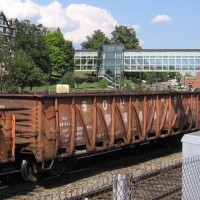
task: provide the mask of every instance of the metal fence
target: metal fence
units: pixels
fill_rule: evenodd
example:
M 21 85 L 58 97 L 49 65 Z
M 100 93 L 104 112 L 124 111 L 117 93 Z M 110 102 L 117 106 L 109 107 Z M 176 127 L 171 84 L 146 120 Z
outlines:
M 133 173 L 128 172 L 126 173 L 115 173 L 105 176 L 94 182 L 86 182 L 84 187 L 80 187 L 69 189 L 59 190 L 55 192 L 43 195 L 39 194 L 34 196 L 33 199 L 42 200 L 111 200 L 127 200 L 131 199 L 136 200 L 147 200 L 166 199 L 179 200 L 177 199 L 190 200 L 195 200 L 200 199 L 200 157 L 198 156 L 188 159 L 187 159 L 182 162 L 174 163 L 162 164 L 161 162 L 160 166 L 145 166 L 141 173 L 136 175 Z

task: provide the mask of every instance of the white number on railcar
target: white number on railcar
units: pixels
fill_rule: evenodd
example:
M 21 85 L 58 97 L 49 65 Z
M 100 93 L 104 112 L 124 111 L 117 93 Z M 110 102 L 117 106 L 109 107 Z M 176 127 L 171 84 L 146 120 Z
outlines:
M 106 110 L 107 110 L 107 101 L 105 100 L 103 100 L 102 105 L 103 109 Z
M 87 105 L 86 101 L 82 101 L 82 111 L 86 112 L 87 110 Z

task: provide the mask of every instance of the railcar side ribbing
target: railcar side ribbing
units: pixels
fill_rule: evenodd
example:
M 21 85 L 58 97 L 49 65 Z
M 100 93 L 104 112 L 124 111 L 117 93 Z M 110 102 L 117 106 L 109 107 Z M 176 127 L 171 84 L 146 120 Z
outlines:
M 37 179 L 37 175 L 42 171 L 47 170 L 53 173 L 62 173 L 65 169 L 71 157 L 80 154 L 99 151 L 147 141 L 151 141 L 170 136 L 198 130 L 200 125 L 199 116 L 199 109 L 200 103 L 199 98 L 199 94 L 194 92 L 185 92 L 183 93 L 137 94 L 119 94 L 115 93 L 103 94 L 87 94 L 37 95 L 0 95 L 0 125 L 1 130 L 0 137 L 0 163 L 13 162 L 17 159 L 21 161 L 21 168 L 23 179 L 33 181 Z

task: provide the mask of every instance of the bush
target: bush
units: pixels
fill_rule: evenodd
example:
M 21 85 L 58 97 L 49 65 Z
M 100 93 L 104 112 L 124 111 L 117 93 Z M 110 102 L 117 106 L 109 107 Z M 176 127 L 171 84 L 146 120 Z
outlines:
M 118 82 L 121 86 L 122 87 L 129 88 L 130 89 L 134 87 L 134 83 L 132 81 L 125 78 L 120 78 L 117 80 L 117 84 Z
M 61 80 L 61 76 L 56 74 L 52 74 L 50 81 L 50 84 L 56 84 Z
M 99 82 L 99 87 L 102 89 L 104 89 L 108 87 L 108 81 L 105 79 L 101 79 Z
M 69 72 L 65 73 L 60 82 L 62 84 L 68 84 L 70 88 L 74 88 L 75 86 L 75 80 L 73 72 Z

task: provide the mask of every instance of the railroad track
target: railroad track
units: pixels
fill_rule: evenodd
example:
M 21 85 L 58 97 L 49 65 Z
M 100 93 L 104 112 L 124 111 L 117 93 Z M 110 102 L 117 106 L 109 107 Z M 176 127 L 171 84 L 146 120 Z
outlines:
M 135 177 L 132 181 L 131 199 L 138 200 L 173 200 L 181 200 L 181 177 L 182 165 L 183 164 L 179 163 L 178 164 L 154 171 L 155 172 L 150 172 L 142 176 Z M 80 195 L 78 195 L 71 197 L 65 198 L 68 200 L 79 200 L 83 199 L 83 197 L 87 199 L 94 200 L 102 199 L 107 200 L 112 199 L 113 195 L 113 183 L 111 183 L 111 184 L 103 188 L 98 189 L 84 193 Z
M 0 199 L 30 199 L 34 196 L 42 195 L 46 191 L 51 191 L 55 188 L 59 188 L 65 185 L 69 185 L 70 183 L 77 182 L 80 180 L 85 179 L 96 174 L 102 173 L 106 170 L 112 170 L 127 167 L 127 166 L 143 162 L 149 159 L 153 159 L 159 157 L 172 153 L 174 149 L 165 148 L 161 145 L 158 144 L 154 145 L 151 144 L 144 147 L 139 146 L 134 148 L 124 149 L 121 151 L 119 150 L 105 154 L 83 158 L 79 158 L 76 168 L 68 174 L 61 176 L 47 178 L 47 177 L 38 182 L 34 183 L 22 183 L 18 185 L 14 186 L 9 186 L 6 188 L 0 190 Z M 176 149 L 175 151 L 179 151 L 181 149 Z M 98 191 L 94 191 L 94 193 Z M 92 196 L 92 192 L 90 192 Z
M 177 198 L 179 199 L 181 192 L 181 185 L 182 181 L 181 179 L 182 167 L 182 163 L 180 163 L 161 169 L 154 172 L 152 172 L 148 173 L 142 177 L 139 177 L 139 180 L 134 180 L 134 187 L 133 185 L 134 190 L 133 193 L 135 197 L 135 199 L 146 200 L 153 200 L 168 199 Z

